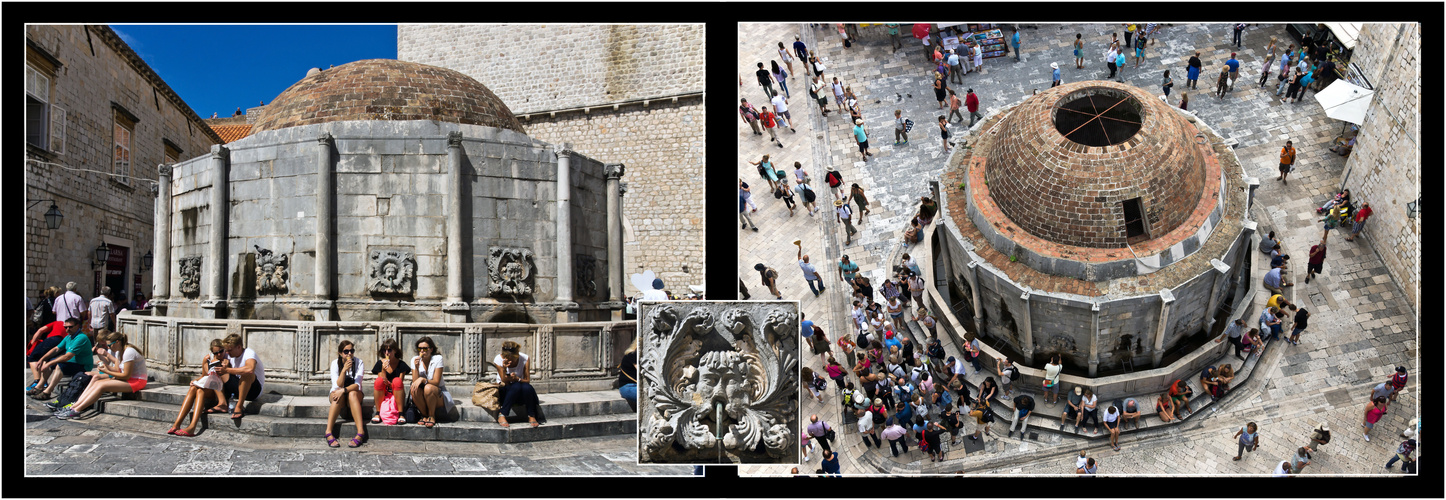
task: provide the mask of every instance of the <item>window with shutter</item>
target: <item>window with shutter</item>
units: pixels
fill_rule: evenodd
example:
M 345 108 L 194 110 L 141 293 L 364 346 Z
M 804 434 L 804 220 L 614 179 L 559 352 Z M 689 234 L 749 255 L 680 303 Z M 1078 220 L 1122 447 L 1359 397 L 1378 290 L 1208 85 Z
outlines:
M 49 136 L 50 78 L 28 64 L 26 70 L 26 90 L 27 98 L 26 131 L 27 143 L 40 148 L 47 148 Z
M 52 105 L 50 110 L 51 120 L 49 129 L 50 137 L 50 150 L 57 154 L 65 155 L 65 147 L 66 111 L 60 107 Z
M 118 174 L 114 179 L 123 184 L 129 185 L 131 173 L 131 135 L 132 131 L 125 122 L 124 118 L 117 116 L 114 127 L 113 173 Z

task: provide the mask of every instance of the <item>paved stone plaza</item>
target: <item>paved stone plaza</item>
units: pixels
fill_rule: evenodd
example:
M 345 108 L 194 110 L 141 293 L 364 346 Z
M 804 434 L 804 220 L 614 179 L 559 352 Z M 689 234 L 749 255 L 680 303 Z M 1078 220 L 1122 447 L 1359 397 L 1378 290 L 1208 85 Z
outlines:
M 194 438 L 177 437 L 164 434 L 165 424 L 102 414 L 85 420 L 58 420 L 32 411 L 25 432 L 25 474 L 30 475 L 339 475 L 520 475 L 529 476 L 562 475 L 590 476 L 613 475 L 693 475 L 692 466 L 637 466 L 636 437 L 625 435 L 515 444 L 424 442 L 375 439 L 356 449 L 329 449 L 323 439 L 273 438 L 217 429 Z M 339 423 L 344 435 L 351 423 Z
M 1382 468 L 1402 439 L 1398 435 L 1418 412 L 1416 316 L 1380 258 L 1365 241 L 1348 242 L 1339 234 L 1331 236 L 1325 271 L 1308 285 L 1299 275 L 1285 296 L 1314 313 L 1299 346 L 1273 344 L 1249 381 L 1232 389 L 1230 397 L 1182 425 L 1121 435 L 1119 453 L 1102 440 L 1040 432 L 1044 437 L 1027 441 L 1005 437 L 1010 417 L 995 423 L 982 449 L 947 450 L 944 464 L 932 464 L 917 450 L 899 457 L 861 444 L 857 430 L 841 422 L 837 393 L 831 386 L 823 404 L 805 397 L 802 415 L 816 414 L 837 427 L 843 474 L 913 473 L 1026 474 L 1072 474 L 1079 449 L 1100 460 L 1100 473 L 1130 475 L 1268 474 L 1307 440 L 1309 430 L 1318 420 L 1330 423 L 1332 437 L 1302 474 L 1393 474 Z M 931 66 L 924 63 L 924 49 L 903 24 L 903 47 L 894 53 L 882 26 L 864 27 L 853 47 L 845 49 L 832 25 L 744 24 L 739 26 L 737 70 L 741 79 L 740 96 L 757 106 L 768 103 L 753 75 L 758 61 L 777 60 L 777 41 L 790 45 L 796 34 L 826 62 L 825 79 L 836 77 L 858 95 L 874 155 L 867 163 L 860 161 L 846 112 L 840 114 L 829 91 L 830 116 L 823 118 L 807 95 L 808 70 L 795 60 L 789 104 L 797 133 L 783 129 L 781 149 L 737 119 L 739 177 L 752 186 L 759 232 L 740 230 L 738 274 L 755 300 L 771 297 L 753 267 L 761 262 L 779 271 L 778 287 L 785 300 L 801 300 L 801 310 L 834 338 L 851 328 L 837 262 L 846 253 L 875 284 L 886 278 L 905 228 L 930 180 L 938 180 L 946 164 L 934 117 L 949 114 L 933 100 Z M 1340 185 L 1345 160 L 1327 150 L 1343 123 L 1327 118 L 1312 94 L 1297 104 L 1282 104 L 1270 88 L 1257 87 L 1264 47 L 1271 35 L 1283 46 L 1294 41 L 1281 25 L 1253 25 L 1244 32 L 1244 48 L 1233 47 L 1229 24 L 1164 26 L 1138 69 L 1130 57 L 1124 81 L 1158 95 L 1162 71 L 1170 69 L 1176 85 L 1168 102 L 1178 106 L 1180 92 L 1190 93 L 1190 110 L 1222 136 L 1239 142 L 1235 150 L 1246 175 L 1260 180 L 1250 218 L 1259 223 L 1258 234 L 1275 231 L 1303 274 L 1308 248 L 1322 238 L 1316 210 Z M 955 91 L 974 88 L 986 117 L 1050 85 L 1050 62 L 1059 63 L 1064 82 L 1106 78 L 1108 70 L 1099 58 L 1117 25 L 1044 25 L 1021 31 L 1022 62 L 1010 56 L 984 60 L 983 70 L 963 76 Z M 822 193 L 819 215 L 811 217 L 800 207 L 791 219 L 782 201 L 774 199 L 753 165 L 765 153 L 785 173 L 799 160 Z M 872 211 L 848 246 L 823 182 L 825 165 L 834 165 L 848 182 L 866 188 Z M 1410 369 L 1411 381 L 1366 442 L 1359 433 L 1370 387 L 1387 379 L 1398 364 Z M 1213 96 L 1212 72 L 1237 51 L 1242 73 L 1236 89 L 1220 99 Z M 1248 420 L 1260 425 L 1262 448 L 1236 463 L 1234 432 Z M 814 298 L 796 263 L 796 238 L 818 268 L 829 290 Z M 1276 180 L 1279 149 L 1290 139 L 1298 150 L 1297 169 L 1286 185 Z M 893 146 L 892 119 L 895 108 L 916 123 L 908 145 Z M 1185 89 L 1185 61 L 1198 49 L 1204 65 L 1199 91 Z M 1086 69 L 1075 69 L 1071 51 L 1075 33 L 1084 33 Z M 739 475 L 786 475 L 788 467 L 744 466 Z M 1063 407 L 1039 401 L 1038 414 L 1058 415 Z M 804 365 L 821 371 L 821 358 L 809 356 Z M 965 123 L 952 126 L 956 139 L 964 140 Z M 1034 425 L 1053 428 L 1059 420 L 1042 419 Z M 803 470 L 818 469 L 819 452 Z

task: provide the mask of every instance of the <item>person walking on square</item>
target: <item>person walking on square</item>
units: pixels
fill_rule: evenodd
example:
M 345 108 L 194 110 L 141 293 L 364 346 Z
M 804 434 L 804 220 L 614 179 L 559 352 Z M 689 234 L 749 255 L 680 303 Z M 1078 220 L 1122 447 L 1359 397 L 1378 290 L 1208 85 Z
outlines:
M 970 111 L 970 122 L 969 127 L 972 128 L 976 123 L 978 119 L 982 118 L 982 115 L 978 113 L 979 105 L 979 99 L 972 89 L 972 88 L 966 90 L 965 106 Z
M 1288 85 L 1289 70 L 1292 66 L 1292 62 L 1295 55 L 1295 45 L 1289 44 L 1287 50 L 1282 53 L 1277 78 L 1277 87 L 1276 96 L 1282 95 Z
M 944 153 L 947 154 L 951 152 L 950 141 L 949 143 L 950 135 L 947 121 L 945 115 L 939 115 L 937 118 L 938 126 L 941 132 L 941 140 Z
M 1201 52 L 1197 51 L 1189 58 L 1187 65 L 1187 86 L 1192 89 L 1198 89 L 1198 81 L 1202 68 L 1202 63 L 1199 57 Z
M 1388 460 L 1384 468 L 1388 470 L 1398 461 L 1402 461 L 1401 472 L 1415 472 L 1415 459 L 1410 457 L 1417 445 L 1416 439 L 1407 439 L 1400 444 L 1396 450 L 1394 456 Z
M 848 205 L 842 200 L 835 200 L 836 219 L 844 225 L 846 230 L 846 241 L 845 245 L 850 245 L 852 236 L 857 233 L 851 221 L 852 213 Z
M 1309 283 L 1314 276 L 1322 271 L 1327 249 L 1327 238 L 1323 237 L 1321 242 L 1311 247 L 1308 261 L 1306 283 Z
M 1292 100 L 1298 101 L 1301 95 L 1300 91 L 1301 81 L 1303 77 L 1303 70 L 1295 67 L 1288 81 L 1288 85 L 1285 96 L 1281 100 L 1282 104 Z
M 1061 83 L 1061 74 L 1057 63 L 1052 62 L 1050 65 L 1052 69 L 1052 83 L 1051 88 L 1059 86 Z
M 1084 69 L 1083 61 L 1084 59 L 1083 52 L 1082 33 L 1076 33 L 1076 39 L 1073 44 L 1074 56 L 1077 67 L 1077 69 Z
M 836 104 L 838 107 L 840 113 L 844 112 L 845 97 L 844 88 L 841 82 L 838 81 L 838 77 L 832 77 L 832 89 L 836 99 Z
M 766 95 L 766 98 L 771 100 L 775 93 L 772 87 L 774 81 L 773 77 L 770 73 L 764 66 L 763 62 L 758 62 L 757 65 L 756 77 L 759 84 L 763 89 Z
M 1124 26 L 1124 44 L 1127 48 L 1133 46 L 1132 38 L 1134 35 L 1138 25 L 1131 23 L 1125 23 Z
M 938 109 L 943 109 L 946 96 L 946 91 L 942 75 L 936 72 L 934 78 L 933 86 L 934 94 L 938 103 Z
M 963 122 L 964 118 L 960 111 L 962 105 L 962 101 L 958 97 L 956 93 L 953 89 L 948 89 L 950 110 L 949 118 L 952 123 L 955 116 L 957 116 L 959 122 Z
M 950 69 L 950 78 L 952 83 L 962 83 L 962 75 L 964 72 L 960 56 L 957 54 L 955 49 L 950 49 L 946 58 L 946 61 Z
M 972 48 L 973 52 L 973 66 L 975 70 L 982 70 L 983 58 L 982 53 L 982 49 L 980 44 L 975 43 Z
M 798 246 L 798 251 L 799 265 L 803 273 L 803 275 L 811 290 L 816 297 L 826 290 L 823 281 L 817 272 L 815 266 L 809 263 L 809 256 L 801 254 L 801 241 L 795 241 Z M 817 288 L 814 287 L 816 281 Z
M 1246 27 L 1246 24 L 1242 23 L 1234 24 L 1233 31 L 1233 43 L 1239 48 L 1242 44 L 1242 34 Z
M 1117 452 L 1121 450 L 1118 445 L 1118 441 L 1120 430 L 1120 421 L 1121 413 L 1120 409 L 1111 404 L 1106 410 L 1104 421 L 1106 427 L 1109 433 L 1109 441 L 1112 449 Z
M 1234 348 L 1234 356 L 1245 362 L 1246 358 L 1240 355 L 1244 347 L 1242 340 L 1243 331 L 1245 324 L 1242 319 L 1237 318 L 1227 327 L 1224 333 L 1221 337 L 1216 339 L 1217 344 L 1218 343 L 1228 338 Z
M 843 188 L 843 180 L 841 174 L 831 165 L 826 166 L 825 181 L 828 186 L 831 193 L 835 199 L 840 199 L 846 197 Z
M 896 146 L 908 143 L 908 138 L 906 124 L 906 120 L 902 118 L 902 111 L 897 109 L 894 111 L 895 121 L 895 126 L 894 130 L 895 134 L 895 140 L 894 145 Z M 937 87 L 938 81 L 936 80 L 935 84 Z
M 892 52 L 896 53 L 898 49 L 902 47 L 902 42 L 900 36 L 900 31 L 899 24 L 895 23 L 888 23 L 884 25 L 887 27 L 887 32 L 890 37 Z
M 827 105 L 827 97 L 822 92 L 828 86 L 820 77 L 816 75 L 812 77 L 812 82 L 809 88 L 810 97 L 815 100 L 822 116 L 827 117 L 830 111 Z
M 1221 66 L 1221 72 L 1217 81 L 1217 88 L 1216 92 L 1218 97 L 1222 100 L 1228 89 L 1229 73 L 1229 65 Z
M 754 231 L 758 232 L 758 227 L 754 224 L 749 215 L 748 206 L 752 204 L 748 185 L 740 179 L 739 212 L 739 217 L 741 224 L 741 229 L 746 229 L 751 225 Z M 756 206 L 752 210 L 756 212 Z
M 1259 87 L 1264 88 L 1269 77 L 1272 73 L 1272 68 L 1278 51 L 1277 42 L 1277 37 L 1272 36 L 1266 48 L 1266 54 L 1263 62 L 1262 69 L 1261 78 L 1259 82 Z
M 831 443 L 835 436 L 833 429 L 826 421 L 820 419 L 817 414 L 810 415 L 810 424 L 806 426 L 805 432 L 811 436 L 813 440 L 818 442 L 825 452 L 825 459 L 831 450 Z
M 1143 32 L 1139 37 L 1134 48 L 1135 59 L 1133 67 L 1137 69 L 1145 57 L 1145 49 L 1146 47 Z
M 787 68 L 787 75 L 795 75 L 794 67 L 792 66 L 793 56 L 785 46 L 783 42 L 778 42 L 778 51 L 780 58 L 784 63 Z
M 865 190 L 856 183 L 852 183 L 850 189 L 849 193 L 844 200 L 846 204 L 851 201 L 858 206 L 858 216 L 857 223 L 862 224 L 863 220 L 870 212 L 868 207 L 869 201 L 865 195 Z
M 1229 82 L 1229 90 L 1233 91 L 1236 82 L 1239 76 L 1239 68 L 1240 62 L 1236 58 L 1237 54 L 1232 52 L 1230 58 L 1226 62 L 1226 66 L 1228 66 L 1230 74 Z
M 783 94 L 775 94 L 771 101 L 774 107 L 774 111 L 779 119 L 780 125 L 789 127 L 792 132 L 797 133 L 796 129 L 793 127 L 791 114 L 788 109 L 787 101 Z
M 1244 452 L 1252 452 L 1259 448 L 1260 442 L 1256 424 L 1250 421 L 1246 426 L 1241 428 L 1235 435 L 1238 439 L 1238 446 L 1237 455 L 1231 460 L 1240 461 Z
M 1107 50 L 1105 54 L 1105 59 L 1110 73 L 1107 78 L 1114 79 L 1118 70 L 1117 62 L 1117 48 L 1112 44 Z
M 817 193 L 806 183 L 799 183 L 794 189 L 802 203 L 804 208 L 807 210 L 810 217 L 814 216 L 818 212 L 817 203 Z
M 771 69 L 770 74 L 773 78 L 780 86 L 783 91 L 783 95 L 787 97 L 791 97 L 791 94 L 788 89 L 786 82 L 787 78 L 790 76 L 790 72 L 785 71 L 781 68 L 776 60 L 770 60 Z
M 1330 431 L 1327 422 L 1319 422 L 1312 430 L 1309 435 L 1309 444 L 1304 448 L 1313 453 L 1317 452 L 1320 446 L 1329 443 L 1330 439 Z
M 776 281 L 778 274 L 776 270 L 761 263 L 757 263 L 753 268 L 760 272 L 761 283 L 769 289 L 771 295 L 775 296 L 779 300 L 783 300 L 781 295 L 777 290 L 776 285 Z
M 773 194 L 776 199 L 781 199 L 785 204 L 789 211 L 789 217 L 793 217 L 796 203 L 792 190 L 788 187 L 788 183 L 786 179 L 781 179 L 774 190 Z
M 1170 95 L 1170 91 L 1173 86 L 1173 81 L 1170 76 L 1170 72 L 1167 68 L 1164 72 L 1162 80 L 1162 89 L 1165 96 L 1167 97 Z
M 1123 83 L 1124 68 L 1127 61 L 1125 54 L 1122 50 L 1116 54 L 1116 66 L 1118 70 L 1118 74 L 1116 81 L 1120 83 Z
M 1020 47 L 1020 35 L 1017 28 L 1012 30 L 1013 33 L 1012 37 L 1011 44 L 1014 50 L 1016 62 L 1021 62 Z
M 1392 390 L 1388 397 L 1388 401 L 1395 402 L 1397 395 L 1406 385 L 1408 378 L 1407 369 L 1403 366 L 1399 366 L 1395 368 L 1395 373 L 1388 382 Z
M 747 162 L 755 166 L 762 177 L 768 182 L 770 189 L 776 191 L 779 185 L 779 176 L 776 169 L 770 160 L 770 155 L 764 154 L 758 162 Z
M 778 147 L 783 148 L 784 146 L 778 138 L 775 130 L 778 126 L 777 116 L 769 110 L 768 106 L 761 106 L 761 113 L 760 117 L 764 127 L 770 137 L 770 141 L 776 143 Z M 777 184 L 770 182 L 771 187 Z
M 862 158 L 866 163 L 868 160 L 868 156 L 872 156 L 872 153 L 868 153 L 868 136 L 863 126 L 863 119 L 856 119 L 854 122 L 853 132 Z
M 1363 202 L 1360 208 L 1352 215 L 1353 225 L 1350 236 L 1345 237 L 1346 241 L 1354 241 L 1355 237 L 1359 234 L 1364 227 L 1366 221 L 1373 213 L 1369 203 Z
M 1288 185 L 1287 178 L 1288 174 L 1292 171 L 1296 158 L 1296 150 L 1293 146 L 1293 142 L 1288 140 L 1280 153 L 1279 169 L 1280 175 L 1277 179 Z
M 792 43 L 792 49 L 800 62 L 807 63 L 809 59 L 807 47 L 801 40 L 800 36 L 795 36 L 795 42 Z
M 752 128 L 753 135 L 763 135 L 760 126 L 760 114 L 745 98 L 741 100 L 741 104 L 739 108 L 739 113 L 742 120 Z
M 1387 403 L 1386 399 L 1383 395 L 1382 397 L 1373 398 L 1366 406 L 1362 427 L 1363 427 L 1363 436 L 1366 441 L 1370 441 L 1369 433 L 1377 422 L 1379 422 L 1382 417 L 1387 411 Z

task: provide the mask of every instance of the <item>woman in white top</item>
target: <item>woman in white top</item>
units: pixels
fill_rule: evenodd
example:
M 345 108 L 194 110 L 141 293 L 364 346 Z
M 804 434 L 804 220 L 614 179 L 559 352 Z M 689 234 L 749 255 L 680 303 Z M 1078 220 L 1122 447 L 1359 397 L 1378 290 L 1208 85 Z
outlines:
M 794 69 L 792 65 L 793 57 L 785 47 L 783 42 L 778 42 L 778 51 L 781 59 L 787 67 L 788 73 L 793 75 Z
M 364 363 L 355 356 L 353 342 L 343 339 L 338 346 L 338 358 L 332 361 L 330 368 L 332 385 L 329 397 L 330 406 L 327 419 L 325 438 L 329 447 L 335 448 L 340 446 L 333 434 L 337 418 L 343 407 L 349 408 L 357 431 L 356 436 L 350 440 L 348 446 L 354 448 L 360 446 L 367 438 L 361 411 L 364 395 L 361 390 L 364 373 Z
M 412 359 L 410 365 L 412 373 L 411 396 L 421 416 L 419 423 L 428 428 L 435 426 L 437 413 L 451 414 L 454 403 L 443 382 L 443 357 L 430 337 L 424 337 L 417 340 L 415 345 L 418 355 Z
M 221 339 L 213 339 L 210 344 L 210 353 L 203 358 L 201 365 L 206 374 L 189 384 L 186 397 L 168 434 L 186 437 L 193 437 L 202 413 L 223 413 L 227 411 L 227 400 L 222 387 L 228 375 L 221 374 L 217 369 L 228 364 L 224 353 Z M 213 394 L 218 401 L 217 405 L 208 409 L 204 409 L 204 401 L 209 393 Z M 191 424 L 181 430 L 181 423 L 187 413 L 193 412 Z
M 147 372 L 144 357 L 134 345 L 129 344 L 126 335 L 117 331 L 104 336 L 102 346 L 109 350 L 96 357 L 98 362 L 91 382 L 76 401 L 68 408 L 63 408 L 55 414 L 57 418 L 64 419 L 73 418 L 93 404 L 103 393 L 125 393 L 140 392 L 147 384 Z
M 510 427 L 506 419 L 514 404 L 523 404 L 531 427 L 539 426 L 539 400 L 534 388 L 530 383 L 530 368 L 528 355 L 520 352 L 520 344 L 507 340 L 502 346 L 502 352 L 495 356 L 493 362 L 503 386 L 501 390 L 503 396 L 498 415 L 498 424 L 504 427 Z

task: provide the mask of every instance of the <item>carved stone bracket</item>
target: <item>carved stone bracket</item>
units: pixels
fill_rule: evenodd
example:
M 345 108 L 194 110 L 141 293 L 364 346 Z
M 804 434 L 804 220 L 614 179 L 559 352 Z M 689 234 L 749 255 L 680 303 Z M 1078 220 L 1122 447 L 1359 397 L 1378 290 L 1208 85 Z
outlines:
M 268 249 L 264 249 L 256 245 L 252 245 L 257 250 L 256 275 L 256 294 L 264 295 L 286 294 L 288 290 L 287 282 L 289 278 L 289 256 L 285 254 L 277 254 Z
M 371 270 L 367 290 L 373 294 L 392 295 L 412 293 L 415 276 L 416 261 L 412 253 L 400 250 L 372 250 L 370 256 Z
M 604 169 L 605 179 L 614 179 L 622 177 L 625 172 L 625 165 L 619 163 L 604 164 Z
M 590 255 L 580 254 L 575 255 L 573 272 L 575 281 L 574 290 L 575 295 L 581 297 L 594 297 L 597 292 L 595 276 L 597 259 Z
M 489 279 L 489 295 L 496 296 L 509 296 L 515 298 L 530 297 L 534 291 L 532 285 L 535 268 L 533 260 L 533 253 L 529 248 L 489 247 L 488 269 Z
M 297 351 L 296 355 L 300 369 L 296 370 L 297 374 L 302 380 L 306 380 L 311 372 L 315 370 L 314 351 L 314 347 L 316 340 L 316 333 L 314 324 L 308 323 L 300 323 L 296 335 L 296 347 Z
M 199 281 L 201 276 L 203 256 L 193 256 L 191 257 L 185 257 L 180 259 L 180 290 L 183 295 L 194 296 L 199 293 Z
M 448 132 L 447 141 L 447 146 L 450 148 L 460 148 L 462 144 L 463 134 L 459 131 Z
M 158 174 L 161 176 L 169 176 L 172 174 L 173 168 L 170 164 L 159 164 L 157 167 Z

